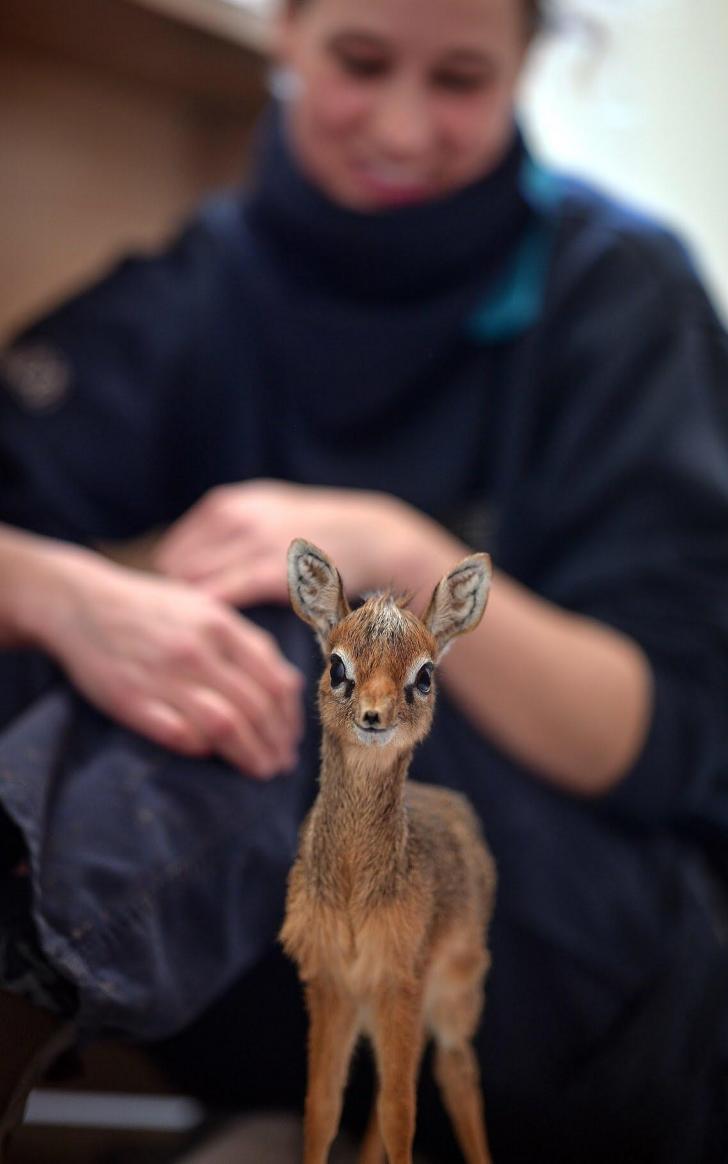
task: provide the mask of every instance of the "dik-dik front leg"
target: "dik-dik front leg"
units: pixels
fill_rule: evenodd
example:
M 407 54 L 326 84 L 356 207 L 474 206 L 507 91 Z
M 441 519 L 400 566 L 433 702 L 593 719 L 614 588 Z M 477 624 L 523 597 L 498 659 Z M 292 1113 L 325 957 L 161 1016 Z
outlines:
M 423 1046 L 423 1012 L 422 989 L 420 982 L 389 986 L 375 1001 L 372 1034 L 377 1064 L 379 1084 L 377 1104 L 380 1130 L 387 1156 L 388 1164 L 411 1164 L 415 1128 L 417 1079 Z
M 306 1000 L 309 1018 L 308 1079 L 304 1119 L 304 1164 L 326 1164 L 330 1147 L 336 1135 L 341 1115 L 343 1092 L 354 1042 L 358 1031 L 357 1012 L 352 999 L 336 990 L 332 982 L 316 979 L 307 983 Z

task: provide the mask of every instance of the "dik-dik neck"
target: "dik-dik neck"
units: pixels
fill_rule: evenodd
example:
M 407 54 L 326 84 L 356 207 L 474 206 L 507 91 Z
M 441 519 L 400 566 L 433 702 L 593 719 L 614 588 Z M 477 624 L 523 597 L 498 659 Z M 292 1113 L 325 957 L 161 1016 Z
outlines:
M 406 867 L 408 828 L 405 800 L 405 784 L 412 750 L 400 752 L 374 745 L 343 747 L 338 740 L 325 733 L 323 738 L 320 789 L 311 819 L 307 856 L 320 892 L 333 904 L 346 905 L 378 900 L 396 893 L 399 880 Z

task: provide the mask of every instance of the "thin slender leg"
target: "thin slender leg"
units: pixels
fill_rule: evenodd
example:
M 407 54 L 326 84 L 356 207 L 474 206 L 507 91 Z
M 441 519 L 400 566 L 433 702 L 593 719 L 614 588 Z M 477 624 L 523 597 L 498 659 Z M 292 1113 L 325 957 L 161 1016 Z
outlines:
M 455 951 L 447 963 L 440 968 L 435 995 L 431 1002 L 428 1020 L 435 1038 L 434 1074 L 464 1157 L 468 1164 L 492 1164 L 486 1132 L 479 1064 L 471 1042 L 479 1024 L 485 1001 L 484 984 L 490 961 L 488 951 L 479 943 Z
M 385 1164 L 386 1160 L 383 1143 L 379 1126 L 378 1103 L 378 1098 L 374 1099 L 367 1128 L 358 1159 L 358 1164 Z
M 444 1103 L 452 1122 L 455 1133 L 467 1164 L 492 1164 L 485 1128 L 484 1107 L 480 1082 L 480 1074 L 476 1055 L 469 1042 L 453 1047 L 437 1046 L 435 1051 L 434 1070 Z
M 309 1016 L 309 1038 L 308 1081 L 304 1119 L 304 1164 L 326 1164 L 331 1144 L 337 1132 L 341 1114 L 343 1092 L 358 1025 L 356 1009 L 351 999 L 335 991 L 330 984 L 314 980 L 306 986 L 306 999 Z
M 379 1078 L 378 1113 L 380 1130 L 389 1164 L 411 1164 L 415 1125 L 417 1077 L 423 1043 L 422 994 L 420 984 L 390 988 L 376 1000 L 373 1035 Z

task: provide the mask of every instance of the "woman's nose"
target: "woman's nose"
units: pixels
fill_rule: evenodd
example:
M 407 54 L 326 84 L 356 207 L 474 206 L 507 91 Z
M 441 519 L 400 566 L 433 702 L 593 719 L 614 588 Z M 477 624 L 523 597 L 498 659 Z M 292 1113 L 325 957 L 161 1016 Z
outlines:
M 407 160 L 421 158 L 428 150 L 431 142 L 432 130 L 426 95 L 416 83 L 405 80 L 391 83 L 380 97 L 377 110 L 376 129 L 378 146 L 389 160 Z

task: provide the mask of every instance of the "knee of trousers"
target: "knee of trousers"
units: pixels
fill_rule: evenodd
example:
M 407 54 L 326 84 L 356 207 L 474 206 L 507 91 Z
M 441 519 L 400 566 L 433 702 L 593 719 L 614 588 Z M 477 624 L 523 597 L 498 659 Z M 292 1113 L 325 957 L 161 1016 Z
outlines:
M 4 808 L 23 832 L 31 861 L 35 918 L 42 946 L 49 960 L 78 987 L 81 1007 L 79 1021 L 86 1030 L 115 1030 L 134 1037 L 161 1037 L 188 1022 L 264 953 L 275 939 L 282 913 L 286 876 L 295 852 L 299 824 L 313 796 L 317 749 L 315 730 L 310 723 L 297 772 L 259 783 L 216 761 L 178 757 L 107 722 L 63 684 L 30 706 L 0 738 L 0 795 Z M 260 612 L 259 622 L 279 637 L 286 654 L 312 678 L 319 665 L 306 629 L 286 611 Z

